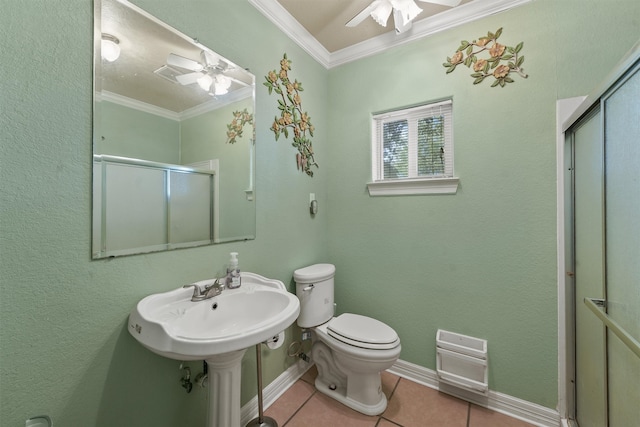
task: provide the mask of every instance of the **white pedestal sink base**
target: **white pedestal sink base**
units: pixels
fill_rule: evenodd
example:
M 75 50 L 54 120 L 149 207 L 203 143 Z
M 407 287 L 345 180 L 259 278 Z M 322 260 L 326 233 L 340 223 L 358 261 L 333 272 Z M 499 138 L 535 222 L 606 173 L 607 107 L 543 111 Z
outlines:
M 206 360 L 208 366 L 209 388 L 209 410 L 207 427 L 240 427 L 241 421 L 241 361 L 247 349 L 244 349 L 228 353 L 212 356 Z

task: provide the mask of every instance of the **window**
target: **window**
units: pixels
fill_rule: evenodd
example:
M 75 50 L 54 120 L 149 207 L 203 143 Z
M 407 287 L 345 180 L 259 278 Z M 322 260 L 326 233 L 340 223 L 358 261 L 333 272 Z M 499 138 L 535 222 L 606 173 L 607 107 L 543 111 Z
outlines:
M 435 193 L 442 194 L 453 193 L 457 191 L 458 178 L 453 177 L 453 164 L 452 100 L 446 100 L 440 102 L 373 115 L 372 124 L 372 166 L 373 182 L 368 184 L 370 195 L 430 194 Z

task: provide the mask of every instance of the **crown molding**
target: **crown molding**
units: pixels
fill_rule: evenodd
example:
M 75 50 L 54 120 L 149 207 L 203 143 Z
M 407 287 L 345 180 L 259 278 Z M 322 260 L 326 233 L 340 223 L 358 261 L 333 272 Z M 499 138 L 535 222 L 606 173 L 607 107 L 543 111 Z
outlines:
M 331 62 L 331 54 L 276 0 L 249 0 L 249 2 L 282 31 L 318 62 L 326 68 L 330 68 Z
M 396 46 L 441 32 L 527 3 L 534 0 L 476 0 L 454 8 L 434 16 L 415 22 L 410 30 L 398 35 L 392 31 L 343 49 L 330 53 L 285 9 L 275 0 L 250 0 L 248 1 L 290 38 L 322 65 L 328 69 L 379 53 Z
M 234 91 L 223 97 L 217 98 L 212 98 L 212 100 L 179 113 L 174 112 L 163 108 L 111 92 L 107 91 L 103 91 L 94 95 L 97 102 L 104 100 L 133 109 L 176 121 L 182 121 L 223 107 L 247 98 L 254 96 L 254 87 L 250 86 Z
M 94 95 L 97 102 L 106 101 L 151 114 L 176 121 L 180 121 L 180 116 L 178 113 L 150 104 L 134 99 L 111 92 L 107 91 L 103 91 Z
M 207 112 L 215 110 L 242 100 L 249 98 L 253 98 L 254 94 L 254 86 L 249 86 L 233 91 L 226 95 L 216 98 L 215 97 L 210 101 L 191 108 L 180 113 L 180 120 L 183 120 L 198 116 Z

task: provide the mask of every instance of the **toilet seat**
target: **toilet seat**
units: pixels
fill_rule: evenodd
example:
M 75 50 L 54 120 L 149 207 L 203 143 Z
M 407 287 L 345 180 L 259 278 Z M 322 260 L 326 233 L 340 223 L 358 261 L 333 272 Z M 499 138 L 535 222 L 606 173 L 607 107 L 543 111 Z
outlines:
M 375 319 L 360 315 L 348 313 L 345 313 L 334 318 L 327 323 L 327 334 L 333 338 L 345 344 L 361 348 L 375 350 L 386 350 L 393 349 L 399 346 L 399 338 L 396 332 L 389 326 Z

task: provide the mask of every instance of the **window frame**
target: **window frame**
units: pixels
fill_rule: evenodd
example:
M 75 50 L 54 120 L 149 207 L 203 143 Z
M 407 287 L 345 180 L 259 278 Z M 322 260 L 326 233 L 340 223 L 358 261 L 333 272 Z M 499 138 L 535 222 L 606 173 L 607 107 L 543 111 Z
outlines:
M 415 106 L 371 114 L 371 153 L 372 167 L 371 172 L 372 180 L 367 184 L 370 196 L 401 195 L 444 194 L 456 194 L 459 182 L 459 178 L 455 176 L 453 154 L 454 149 L 453 140 L 453 102 L 451 98 L 447 98 Z M 449 118 L 445 123 L 445 152 L 450 153 L 450 161 L 444 174 L 428 176 L 410 176 L 406 178 L 382 179 L 384 165 L 382 157 L 383 143 L 380 133 L 382 126 L 378 124 L 392 119 L 396 121 L 405 120 L 419 120 L 416 116 L 423 112 L 446 105 L 451 110 L 444 116 Z M 410 141 L 409 144 L 415 146 L 418 141 Z

